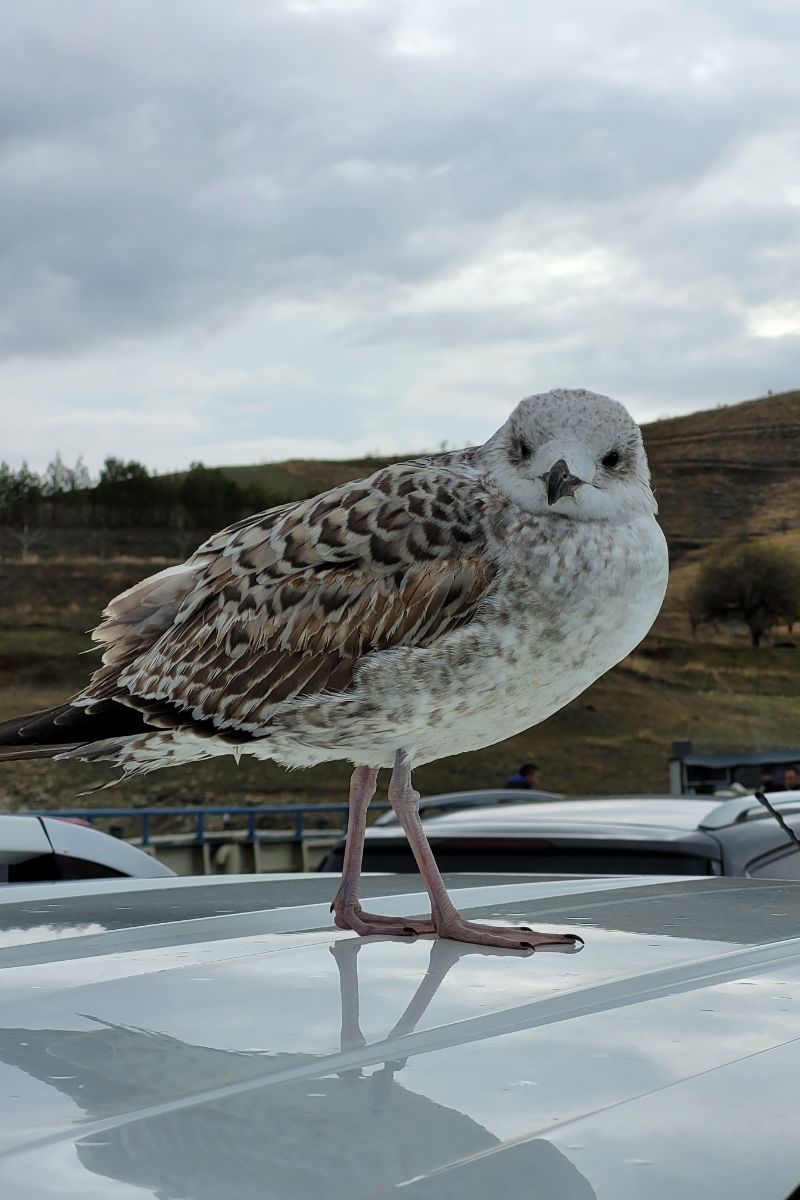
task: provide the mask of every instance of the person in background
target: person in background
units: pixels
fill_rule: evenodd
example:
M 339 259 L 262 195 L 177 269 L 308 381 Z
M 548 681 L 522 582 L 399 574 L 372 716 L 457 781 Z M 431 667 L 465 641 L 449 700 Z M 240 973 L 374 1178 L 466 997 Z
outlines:
M 767 766 L 761 768 L 759 786 L 759 790 L 765 793 L 784 790 L 785 785 L 776 778 L 771 767 Z
M 528 790 L 540 788 L 539 769 L 536 763 L 524 763 L 516 773 L 506 780 L 505 788 L 510 789 L 523 789 Z
M 788 790 L 800 790 L 800 764 L 794 764 L 787 767 L 784 777 L 784 787 Z

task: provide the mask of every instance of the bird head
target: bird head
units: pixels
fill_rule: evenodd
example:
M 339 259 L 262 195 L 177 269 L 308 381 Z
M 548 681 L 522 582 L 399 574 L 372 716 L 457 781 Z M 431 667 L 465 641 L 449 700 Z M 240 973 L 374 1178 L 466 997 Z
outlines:
M 484 448 L 491 479 L 500 492 L 528 512 L 592 520 L 627 521 L 638 515 L 652 515 L 658 510 L 650 485 L 649 468 L 639 428 L 621 403 L 585 390 L 557 389 L 523 399 Z

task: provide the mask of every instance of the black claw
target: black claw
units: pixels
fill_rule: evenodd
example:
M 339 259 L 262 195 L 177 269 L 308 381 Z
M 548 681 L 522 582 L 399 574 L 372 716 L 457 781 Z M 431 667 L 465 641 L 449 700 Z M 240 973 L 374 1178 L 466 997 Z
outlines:
M 416 936 L 418 932 L 417 930 L 411 927 L 404 927 L 403 930 L 404 933 Z
M 534 946 L 530 943 L 524 941 L 520 943 L 521 948 L 529 950 L 534 953 L 536 952 Z
M 522 926 L 521 925 L 520 930 L 528 932 L 533 932 L 532 927 Z

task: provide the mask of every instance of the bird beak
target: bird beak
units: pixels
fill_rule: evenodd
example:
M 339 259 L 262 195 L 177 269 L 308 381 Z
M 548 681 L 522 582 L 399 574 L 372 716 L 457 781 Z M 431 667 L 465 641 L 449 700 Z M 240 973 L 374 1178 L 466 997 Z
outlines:
M 563 459 L 559 459 L 551 468 L 548 474 L 541 476 L 547 487 L 547 504 L 551 506 L 564 496 L 571 497 L 575 491 L 584 481 L 573 475 Z

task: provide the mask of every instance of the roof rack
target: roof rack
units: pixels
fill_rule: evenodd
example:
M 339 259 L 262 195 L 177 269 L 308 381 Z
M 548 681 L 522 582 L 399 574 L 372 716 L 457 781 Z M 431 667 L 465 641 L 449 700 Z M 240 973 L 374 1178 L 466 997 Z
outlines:
M 770 814 L 757 799 L 753 793 L 725 801 L 707 813 L 699 823 L 698 828 L 704 830 L 719 829 L 752 819 L 768 818 Z M 771 804 L 783 812 L 800 812 L 800 792 L 796 791 L 789 793 L 768 793 Z

